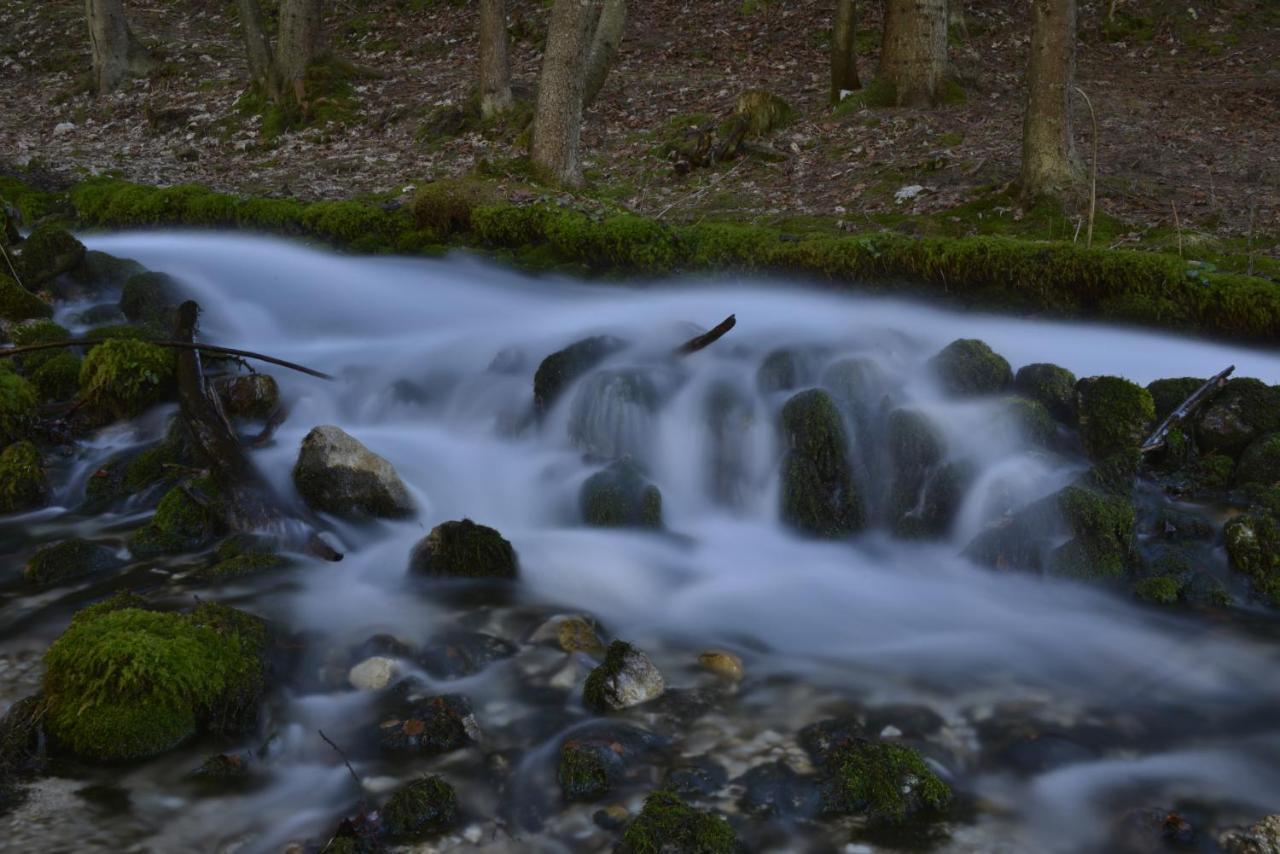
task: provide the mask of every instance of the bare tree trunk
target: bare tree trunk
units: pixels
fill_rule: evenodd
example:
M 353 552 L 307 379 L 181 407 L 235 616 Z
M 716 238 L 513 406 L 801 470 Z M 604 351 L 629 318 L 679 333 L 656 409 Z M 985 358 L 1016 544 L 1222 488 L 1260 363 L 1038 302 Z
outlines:
M 112 91 L 128 78 L 146 76 L 154 67 L 154 60 L 130 30 L 123 9 L 123 0 L 86 0 L 86 16 L 90 39 L 93 82 L 96 93 L 103 94 Z
M 624 35 L 627 11 L 627 0 L 604 0 L 598 21 L 596 25 L 590 49 L 587 55 L 583 99 L 585 108 L 589 108 L 596 100 L 612 67 Z
M 947 68 L 947 0 L 888 0 L 885 20 L 879 76 L 882 81 L 894 87 L 896 105 L 917 107 L 935 105 L 941 96 Z
M 508 47 L 506 0 L 479 0 L 479 53 L 480 75 L 480 105 L 483 118 L 491 118 L 510 110 L 514 103 L 511 87 L 511 74 Z
M 279 100 L 280 95 L 278 79 L 269 38 L 266 31 L 265 20 L 259 0 L 238 0 L 238 6 L 246 49 L 248 63 L 252 79 L 272 101 Z
M 1079 189 L 1083 178 L 1083 170 L 1074 148 L 1069 100 L 1074 82 L 1077 23 L 1077 0 L 1032 0 L 1032 35 L 1027 75 L 1027 103 L 1024 124 L 1021 179 L 1023 195 L 1061 197 Z
M 861 88 L 857 67 L 855 42 L 857 21 L 855 0 L 837 0 L 831 39 L 831 92 L 830 97 L 832 105 L 839 104 L 842 91 L 851 91 Z
M 549 181 L 568 186 L 580 186 L 583 182 L 578 152 L 583 110 L 583 76 L 590 29 L 598 4 L 592 0 L 555 0 L 551 13 L 535 112 L 531 152 L 532 165 Z
M 324 43 L 323 38 L 321 0 L 281 0 L 280 7 L 279 39 L 277 45 L 276 66 L 284 96 L 292 96 L 301 104 L 306 103 L 306 77 L 308 68 L 323 51 Z

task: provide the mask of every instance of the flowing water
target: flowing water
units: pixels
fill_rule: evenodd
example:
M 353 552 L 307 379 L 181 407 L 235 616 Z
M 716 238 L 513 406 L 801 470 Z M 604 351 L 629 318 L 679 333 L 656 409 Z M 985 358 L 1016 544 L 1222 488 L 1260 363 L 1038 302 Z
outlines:
M 1279 650 L 1269 630 L 1143 609 L 1104 589 L 977 568 L 958 553 L 995 514 L 1060 489 L 1084 468 L 1083 460 L 1026 448 L 995 403 L 943 399 L 924 371 L 926 360 L 955 337 L 981 337 L 1015 365 L 1054 361 L 1082 376 L 1111 372 L 1137 381 L 1208 374 L 1235 363 L 1238 374 L 1280 383 L 1280 355 L 1132 330 L 976 315 L 774 281 L 703 280 L 610 286 L 520 275 L 464 255 L 435 260 L 351 258 L 246 236 L 159 233 L 87 237 L 87 245 L 177 276 L 203 307 L 202 339 L 270 353 L 337 375 L 334 383 L 277 370 L 290 416 L 255 462 L 285 494 L 301 438 L 316 424 L 336 424 L 394 463 L 420 508 L 412 521 L 331 527 L 347 558 L 202 592 L 276 619 L 325 648 L 346 649 L 379 632 L 419 643 L 446 626 L 486 630 L 519 644 L 549 614 L 584 613 L 650 653 L 675 689 L 708 686 L 695 655 L 714 646 L 741 654 L 748 677 L 708 713 L 670 726 L 638 709 L 630 718 L 663 729 L 675 757 L 710 753 L 736 776 L 753 763 L 798 754 L 791 743 L 800 727 L 846 709 L 927 707 L 943 719 L 916 740 L 970 805 L 940 850 L 1091 851 L 1104 846 L 1111 824 L 1129 808 L 1185 809 L 1196 815 L 1251 816 L 1280 808 Z M 274 851 L 294 840 L 322 841 L 362 795 L 317 729 L 348 745 L 376 723 L 368 696 L 306 678 L 277 690 L 271 735 L 239 746 L 262 751 L 262 774 L 252 791 L 235 796 L 195 793 L 181 776 L 222 745 L 197 745 L 135 768 L 72 768 L 39 785 L 32 805 L 4 820 L 11 843 L 45 850 Z M 794 348 L 802 387 L 835 382 L 840 364 L 872 365 L 880 396 L 924 410 L 944 429 L 949 453 L 979 472 L 948 537 L 932 544 L 895 541 L 878 526 L 846 542 L 816 542 L 793 535 L 778 522 L 778 412 L 788 392 L 760 392 L 756 373 L 769 352 Z M 547 690 L 553 680 L 585 675 L 588 664 L 525 646 L 517 657 L 438 688 L 470 695 L 488 742 L 482 749 L 415 764 L 387 764 L 354 748 L 352 760 L 372 801 L 408 772 L 434 768 L 457 783 L 468 821 L 445 843 L 498 851 L 608 850 L 613 837 L 590 822 L 595 806 L 558 804 L 552 768 L 559 740 L 584 720 L 576 692 Z M 104 590 L 82 587 L 32 595 L 12 580 L 35 544 L 76 533 L 118 538 L 143 515 L 77 516 L 86 477 L 110 454 L 163 433 L 165 411 L 103 432 L 59 465 L 57 507 L 0 523 L 4 564 L 0 640 L 6 663 L 0 706 L 31 690 L 36 654 L 61 631 L 75 606 Z M 435 523 L 465 516 L 498 529 L 516 546 L 523 575 L 510 602 L 480 609 L 434 598 L 405 584 L 408 552 Z M 630 453 L 663 491 L 666 532 L 592 529 L 578 522 L 577 488 L 602 465 L 592 453 Z M 630 343 L 564 395 L 541 422 L 529 420 L 532 373 L 543 356 L 587 335 L 608 333 Z M 759 850 L 836 851 L 850 838 L 848 827 L 745 823 L 747 841 Z M 880 440 L 870 430 L 852 434 L 874 521 L 885 488 Z M 739 325 L 710 349 L 676 360 L 671 348 L 732 312 Z M 127 577 L 180 604 L 193 592 L 151 563 Z M 1040 734 L 1035 753 L 989 750 L 990 732 L 1025 726 Z M 658 403 L 653 410 L 610 392 L 607 377 L 644 376 Z M 723 792 L 711 802 L 734 812 L 734 797 Z M 619 796 L 634 807 L 645 785 Z

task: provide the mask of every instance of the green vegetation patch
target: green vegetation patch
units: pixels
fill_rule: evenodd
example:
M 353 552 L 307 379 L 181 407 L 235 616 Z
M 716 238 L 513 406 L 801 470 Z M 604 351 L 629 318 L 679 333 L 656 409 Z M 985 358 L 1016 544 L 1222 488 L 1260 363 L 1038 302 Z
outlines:
M 175 359 L 170 351 L 146 342 L 127 338 L 115 338 L 95 346 L 84 360 L 79 379 L 82 395 L 87 405 L 104 415 L 119 419 L 132 418 L 150 406 L 160 402 L 172 391 L 175 380 Z
M 738 850 L 734 832 L 726 820 L 718 815 L 693 809 L 674 792 L 663 789 L 649 795 L 639 816 L 628 825 L 616 850 L 621 854 L 660 854 L 664 852 L 696 852 L 700 854 L 731 854 Z

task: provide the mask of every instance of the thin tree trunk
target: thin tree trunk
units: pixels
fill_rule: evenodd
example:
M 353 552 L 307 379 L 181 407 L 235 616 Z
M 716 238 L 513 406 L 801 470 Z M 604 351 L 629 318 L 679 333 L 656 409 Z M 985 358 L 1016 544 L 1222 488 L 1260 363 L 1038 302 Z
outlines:
M 587 56 L 583 97 L 584 108 L 588 108 L 594 103 L 602 88 L 612 67 L 624 35 L 627 12 L 627 0 L 603 0 L 603 5 L 595 29 L 590 49 Z
M 1024 123 L 1022 159 L 1022 192 L 1029 197 L 1048 196 L 1061 198 L 1079 189 L 1083 178 L 1083 170 L 1074 148 L 1069 100 L 1074 82 L 1077 22 L 1077 0 L 1032 0 L 1032 35 L 1027 75 L 1027 102 Z
M 479 52 L 480 74 L 480 100 L 481 112 L 484 118 L 491 118 L 510 110 L 514 103 L 511 87 L 511 74 L 508 50 L 508 38 L 506 12 L 506 0 L 479 0 Z
M 250 74 L 253 80 L 270 99 L 278 100 L 280 96 L 277 74 L 269 37 L 266 32 L 265 19 L 259 0 L 238 0 L 238 5 Z
M 321 0 L 281 0 L 280 9 L 279 37 L 277 47 L 276 65 L 282 89 L 286 98 L 292 95 L 301 105 L 306 103 L 306 77 L 308 68 L 323 51 L 323 40 Z
M 598 4 L 592 0 L 556 0 L 551 13 L 535 112 L 531 152 L 532 165 L 549 181 L 566 186 L 579 186 L 584 182 L 578 157 L 583 107 L 583 74 L 591 26 Z
M 90 40 L 94 89 L 99 94 L 105 94 L 112 91 L 128 78 L 146 76 L 154 67 L 154 60 L 130 30 L 123 9 L 123 0 L 86 0 L 86 16 Z
M 896 105 L 918 107 L 935 105 L 942 94 L 947 68 L 947 0 L 888 0 L 885 20 L 879 76 L 882 81 L 894 87 Z
M 855 90 L 861 88 L 857 67 L 855 42 L 857 21 L 855 0 L 838 0 L 833 23 L 831 42 L 831 91 L 830 95 L 831 105 L 840 103 L 842 92 Z

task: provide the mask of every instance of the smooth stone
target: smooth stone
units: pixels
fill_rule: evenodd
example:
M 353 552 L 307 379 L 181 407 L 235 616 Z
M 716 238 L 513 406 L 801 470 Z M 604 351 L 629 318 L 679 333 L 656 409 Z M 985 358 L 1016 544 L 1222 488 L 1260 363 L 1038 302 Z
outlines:
M 733 681 L 740 681 L 744 676 L 744 672 L 742 660 L 734 654 L 723 650 L 710 650 L 702 653 L 698 656 L 698 660 L 702 667 L 718 676 Z
M 362 691 L 379 691 L 389 686 L 397 674 L 398 667 L 394 660 L 383 657 L 372 657 L 352 667 L 348 675 L 348 680 L 353 687 Z

